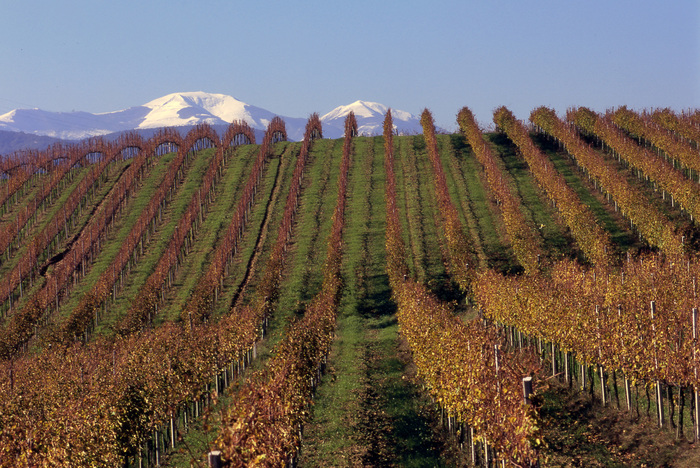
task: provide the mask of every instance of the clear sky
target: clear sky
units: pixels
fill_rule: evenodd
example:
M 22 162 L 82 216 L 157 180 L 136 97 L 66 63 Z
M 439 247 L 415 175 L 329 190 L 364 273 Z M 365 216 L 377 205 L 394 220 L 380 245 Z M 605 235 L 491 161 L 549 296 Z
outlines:
M 482 125 L 492 124 L 492 110 L 505 104 L 522 120 L 536 107 L 544 104 L 562 112 L 570 105 L 587 106 L 599 111 L 625 104 L 636 109 L 667 106 L 675 109 L 700 108 L 700 2 L 696 0 L 621 0 L 463 1 L 360 0 L 342 1 L 126 0 L 112 1 L 0 0 L 0 115 L 16 108 L 38 107 L 44 110 L 106 112 L 139 105 L 172 92 L 199 91 L 225 94 L 282 115 L 305 117 L 314 112 L 324 113 L 359 99 L 377 102 L 416 114 L 430 107 L 439 126 L 454 131 L 456 114 L 462 106 L 470 107 Z

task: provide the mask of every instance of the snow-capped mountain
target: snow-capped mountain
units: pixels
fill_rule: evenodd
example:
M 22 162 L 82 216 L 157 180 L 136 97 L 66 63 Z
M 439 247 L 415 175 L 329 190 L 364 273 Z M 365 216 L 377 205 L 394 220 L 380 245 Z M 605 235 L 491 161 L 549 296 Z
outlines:
M 256 130 L 264 131 L 270 121 L 276 114 L 267 110 L 247 104 L 231 96 L 201 92 L 172 93 L 142 105 L 118 111 L 94 114 L 87 112 L 51 112 L 38 109 L 18 109 L 0 116 L 0 131 L 21 132 L 33 135 L 40 135 L 67 140 L 78 140 L 94 136 L 114 134 L 130 130 L 141 131 L 163 127 L 189 127 L 204 122 L 217 127 L 227 125 L 234 120 L 244 120 Z M 344 118 L 350 111 L 354 111 L 358 122 L 359 132 L 366 135 L 381 134 L 383 119 L 388 107 L 378 103 L 358 101 L 349 105 L 339 107 L 322 116 L 324 138 L 342 138 Z M 392 110 L 394 125 L 399 133 L 421 133 L 419 118 L 401 110 Z M 302 138 L 307 118 L 301 118 L 280 116 L 285 120 L 289 139 L 298 141 Z
M 0 130 L 15 131 L 72 140 L 124 131 L 175 126 L 191 126 L 205 122 L 212 125 L 228 125 L 232 120 L 241 119 L 246 121 L 254 128 L 264 130 L 275 114 L 264 109 L 249 105 L 230 96 L 200 92 L 189 92 L 166 95 L 142 105 L 114 112 L 93 114 L 86 112 L 50 112 L 37 109 L 19 109 L 0 116 Z
M 362 135 L 381 135 L 383 131 L 383 123 L 388 107 L 379 103 L 358 100 L 351 104 L 344 106 L 339 106 L 321 117 L 324 137 L 331 138 L 338 138 L 342 136 L 344 131 L 344 120 L 351 111 L 355 114 L 358 126 L 358 133 Z M 400 134 L 412 134 L 423 133 L 419 118 L 405 111 L 393 109 L 391 110 L 394 129 Z
M 176 126 L 190 126 L 205 122 L 211 125 L 227 125 L 236 120 L 243 120 L 256 129 L 265 130 L 272 119 L 276 114 L 264 109 L 247 104 L 228 95 L 197 92 L 171 94 L 154 100 L 142 106 L 150 110 L 140 123 L 137 129 Z M 304 126 L 306 119 L 283 117 L 293 123 L 300 120 Z

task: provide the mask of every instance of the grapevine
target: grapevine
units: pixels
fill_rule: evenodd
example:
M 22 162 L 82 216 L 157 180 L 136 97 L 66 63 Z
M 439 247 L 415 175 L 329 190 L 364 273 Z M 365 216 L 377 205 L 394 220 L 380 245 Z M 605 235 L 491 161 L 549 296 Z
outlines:
M 484 167 L 490 188 L 499 204 L 509 238 L 517 259 L 528 274 L 538 271 L 541 255 L 541 241 L 538 237 L 534 228 L 525 220 L 520 206 L 520 202 L 505 179 L 501 170 L 498 166 L 496 159 L 481 132 L 470 110 L 464 107 L 457 116 L 458 123 L 479 161 Z
M 665 215 L 657 210 L 643 199 L 638 190 L 619 177 L 619 173 L 601 156 L 579 138 L 574 131 L 558 118 L 552 110 L 541 107 L 531 113 L 530 120 L 540 128 L 561 141 L 580 166 L 599 181 L 602 188 L 611 195 L 623 213 L 637 228 L 647 243 L 671 255 L 683 255 L 684 247 L 680 236 Z
M 494 113 L 494 121 L 499 128 L 504 131 L 517 146 L 527 162 L 531 171 L 538 183 L 555 203 L 571 231 L 578 244 L 591 262 L 603 266 L 611 263 L 611 245 L 609 235 L 599 226 L 589 208 L 584 205 L 545 155 L 534 145 L 522 123 L 518 122 L 510 111 L 504 107 L 500 107 Z

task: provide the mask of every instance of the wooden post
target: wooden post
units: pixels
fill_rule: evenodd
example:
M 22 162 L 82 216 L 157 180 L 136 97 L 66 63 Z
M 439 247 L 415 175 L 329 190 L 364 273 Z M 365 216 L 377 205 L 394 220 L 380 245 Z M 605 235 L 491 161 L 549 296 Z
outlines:
M 212 451 L 208 453 L 208 464 L 209 468 L 223 468 L 222 458 L 221 455 L 221 451 L 216 450 L 218 451 Z
M 532 404 L 530 397 L 533 391 L 532 377 L 529 376 L 522 379 L 523 389 L 524 403 L 528 405 Z
M 656 383 L 656 398 L 658 417 L 658 423 L 661 429 L 664 425 L 665 420 L 664 413 L 663 405 L 662 386 L 661 381 L 657 380 Z
M 474 431 L 473 427 L 470 426 L 470 453 L 471 457 L 472 465 L 476 465 L 476 445 L 474 437 Z
M 658 421 L 659 427 L 663 427 L 664 425 L 663 398 L 662 395 L 661 383 L 658 379 L 655 384 L 656 392 L 656 398 Z M 651 318 L 652 338 L 654 341 L 654 354 L 655 370 L 658 371 L 658 360 L 656 344 L 655 323 L 656 308 L 655 301 L 650 301 L 651 314 Z
M 170 430 L 171 448 L 174 449 L 175 447 L 175 425 L 174 418 L 172 415 L 170 418 Z
M 597 337 L 598 357 L 599 368 L 601 380 L 601 399 L 604 407 L 606 405 L 606 401 L 604 376 L 604 372 L 602 364 L 601 364 L 603 360 L 602 355 L 602 348 L 601 343 L 602 339 L 601 335 L 600 318 L 600 310 L 598 305 L 595 306 L 596 322 L 596 333 Z
M 599 367 L 600 378 L 601 382 L 601 398 L 603 406 L 606 406 L 607 402 L 606 388 L 605 377 L 604 368 L 601 364 Z
M 160 457 L 158 439 L 159 434 L 157 430 L 154 430 L 154 437 L 155 451 L 155 455 L 156 465 L 160 465 Z
M 495 374 L 497 386 L 497 389 L 500 396 L 500 389 L 499 368 L 499 346 L 498 344 L 494 344 L 494 348 L 495 370 Z
M 628 379 L 626 373 L 623 372 L 623 376 L 624 382 L 626 403 L 627 407 L 627 411 L 631 411 L 631 401 L 630 384 Z M 624 349 L 624 338 L 622 322 L 622 307 L 619 303 L 617 308 L 618 318 L 618 324 L 620 343 L 621 348 Z M 624 284 L 624 275 L 621 280 Z

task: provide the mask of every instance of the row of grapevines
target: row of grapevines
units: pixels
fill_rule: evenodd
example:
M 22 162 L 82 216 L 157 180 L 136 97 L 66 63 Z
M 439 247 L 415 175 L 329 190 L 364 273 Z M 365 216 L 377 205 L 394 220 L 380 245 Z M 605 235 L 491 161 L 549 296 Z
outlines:
M 211 191 L 221 168 L 227 148 L 217 138 L 214 142 L 216 150 L 198 190 L 192 197 L 185 212 L 179 220 L 173 236 L 166 250 L 160 258 L 153 272 L 147 279 L 145 284 L 136 295 L 127 314 L 118 327 L 119 333 L 128 333 L 138 331 L 151 320 L 161 299 L 162 288 L 167 278 L 178 263 L 187 239 L 191 234 L 194 223 L 202 218 Z M 127 268 L 127 261 L 138 245 L 127 242 L 123 246 L 111 267 L 107 268 L 93 289 L 85 295 L 77 309 L 73 311 L 71 321 L 66 324 L 71 335 L 81 334 L 92 321 L 96 312 L 107 299 L 112 289 L 121 276 L 123 270 Z M 255 139 L 252 129 L 245 123 L 233 122 L 230 127 L 234 133 L 246 135 L 248 141 L 252 143 Z M 143 239 L 144 233 L 135 233 L 134 239 Z M 204 136 L 209 139 L 215 138 L 211 131 Z M 77 328 L 75 321 L 80 321 Z
M 537 126 L 563 143 L 569 153 L 575 158 L 577 163 L 600 182 L 601 186 L 611 195 L 626 217 L 636 226 L 641 235 L 649 245 L 656 247 L 669 254 L 678 255 L 683 253 L 684 247 L 680 237 L 666 216 L 644 200 L 639 191 L 619 176 L 619 170 L 611 166 L 607 160 L 580 139 L 576 132 L 557 117 L 554 111 L 543 106 L 531 112 L 530 120 Z
M 463 322 L 453 314 L 451 306 L 441 302 L 422 285 L 408 279 L 394 294 L 398 307 L 398 318 L 402 335 L 409 344 L 418 373 L 433 397 L 451 416 L 473 428 L 478 436 L 496 450 L 500 458 L 521 466 L 527 466 L 537 460 L 537 448 L 540 444 L 540 431 L 537 412 L 523 401 L 522 378 L 538 371 L 539 365 L 531 354 L 508 350 L 505 342 L 493 328 L 486 327 L 479 321 Z
M 384 164 L 386 176 L 386 193 L 385 197 L 386 207 L 386 238 L 387 260 L 387 269 L 392 290 L 396 289 L 408 276 L 409 271 L 405 262 L 406 256 L 406 250 L 402 235 L 402 230 L 396 192 L 396 180 L 394 166 L 393 121 L 390 108 L 386 113 L 383 126 L 384 144 Z
M 225 316 L 221 320 L 187 326 L 171 324 L 122 337 L 100 338 L 87 344 L 56 344 L 54 349 L 38 355 L 28 355 L 0 363 L 0 413 L 7 416 L 0 424 L 0 461 L 23 459 L 31 466 L 120 466 L 138 457 L 142 446 L 165 423 L 173 424 L 186 407 L 209 393 L 208 388 L 214 377 L 223 373 L 233 379 L 228 369 L 239 370 L 259 336 L 260 318 L 253 309 L 245 308 L 238 313 Z M 279 132 L 281 127 L 271 125 L 267 133 Z M 220 378 L 215 379 L 217 389 Z
M 34 168 L 26 165 L 20 165 L 12 173 L 0 170 L 0 174 L 5 174 L 6 180 L 0 184 L 0 209 L 5 212 L 10 210 L 10 205 L 16 200 L 18 195 L 24 193 L 33 177 L 37 174 Z M 33 157 L 34 153 L 27 153 L 27 157 Z
M 287 197 L 281 222 L 278 228 L 277 237 L 269 257 L 260 282 L 256 289 L 257 303 L 253 306 L 261 311 L 263 317 L 266 318 L 278 297 L 280 281 L 282 275 L 288 244 L 292 236 L 294 226 L 301 193 L 304 173 L 309 157 L 310 145 L 313 140 L 322 136 L 322 126 L 319 116 L 314 113 L 308 120 L 302 145 L 292 176 L 290 190 Z
M 539 431 L 535 410 L 523 402 L 521 381 L 524 376 L 534 371 L 538 366 L 521 355 L 503 350 L 498 334 L 475 320 L 466 324 L 453 314 L 450 305 L 441 302 L 422 285 L 407 278 L 398 209 L 396 211 L 393 145 L 391 141 L 391 114 L 387 113 L 385 121 L 385 165 L 387 169 L 387 270 L 398 309 L 397 315 L 401 333 L 408 343 L 419 374 L 435 399 L 451 416 L 471 426 L 482 440 L 495 448 L 500 458 L 526 467 L 536 462 Z M 430 131 L 432 124 L 429 114 L 424 113 L 422 118 L 430 153 L 434 134 Z M 441 189 L 435 184 L 436 193 Z
M 5 252 L 11 245 L 23 229 L 36 215 L 41 206 L 57 192 L 59 185 L 72 178 L 74 168 L 91 153 L 99 153 L 103 156 L 95 164 L 88 165 L 88 174 L 74 190 L 64 203 L 63 210 L 55 215 L 55 219 L 50 221 L 46 230 L 30 241 L 30 261 L 33 260 L 32 266 L 36 263 L 38 255 L 48 243 L 48 239 L 53 239 L 57 230 L 63 228 L 65 217 L 70 215 L 87 193 L 89 189 L 102 174 L 105 167 L 119 154 L 114 146 L 105 143 L 101 138 L 84 143 L 68 146 L 59 145 L 52 149 L 53 152 L 61 150 L 66 152 L 53 154 L 58 166 L 48 174 L 49 180 L 39 188 L 34 197 L 16 216 L 14 221 L 6 224 L 0 231 L 0 252 Z
M 619 272 L 599 268 L 587 269 L 573 262 L 563 261 L 554 265 L 550 273 L 526 278 L 508 277 L 492 272 L 485 272 L 474 286 L 476 300 L 486 316 L 503 324 L 514 326 L 525 333 L 558 344 L 562 350 L 575 353 L 579 361 L 598 364 L 610 369 L 621 370 L 628 378 L 649 382 L 661 380 L 678 385 L 700 385 L 695 370 L 698 365 L 693 329 L 693 309 L 698 307 L 697 292 L 697 279 L 700 272 L 700 261 L 695 257 L 683 262 L 667 258 L 659 253 L 624 262 Z
M 641 171 L 664 191 L 669 193 L 672 198 L 672 203 L 679 202 L 681 208 L 687 211 L 692 219 L 700 219 L 700 187 L 675 169 L 672 164 L 654 154 L 645 148 L 639 146 L 635 143 L 615 126 L 610 116 L 601 117 L 586 108 L 578 108 L 567 111 L 567 119 L 577 125 L 585 131 L 595 135 L 602 140 L 632 167 Z M 619 110 L 619 118 L 614 118 L 615 122 L 619 121 L 623 115 Z
M 521 209 L 521 204 L 519 199 L 506 181 L 497 161 L 476 122 L 471 111 L 465 106 L 456 117 L 460 127 L 477 158 L 484 168 L 490 189 L 499 203 L 507 232 L 516 257 L 527 274 L 538 271 L 541 254 L 541 241 L 538 237 L 535 230 L 526 220 Z
M 19 310 L 13 313 L 8 324 L 0 332 L 0 356 L 4 358 L 11 357 L 23 348 L 36 331 L 34 327 L 45 323 L 51 311 L 58 308 L 60 299 L 65 295 L 75 272 L 83 269 L 100 250 L 101 243 L 116 214 L 122 207 L 132 189 L 142 174 L 142 170 L 151 152 L 143 150 L 122 176 L 96 214 L 92 216 L 88 223 L 71 243 L 60 261 L 54 265 L 50 275 L 47 274 L 43 285 L 27 298 Z M 167 180 L 174 180 L 182 160 L 176 158 L 171 164 Z M 171 133 L 165 132 L 155 136 L 151 146 L 164 139 L 173 140 Z
M 700 174 L 700 159 L 696 148 L 686 142 L 679 140 L 671 133 L 662 128 L 654 125 L 650 125 L 639 115 L 625 106 L 616 109 L 614 112 L 607 112 L 606 117 L 620 127 L 638 138 L 647 140 L 670 156 L 679 160 L 682 165 Z
M 56 209 L 53 218 L 48 221 L 40 232 L 36 233 L 28 243 L 26 252 L 19 258 L 16 266 L 5 276 L 6 280 L 0 288 L 0 301 L 7 301 L 12 293 L 26 277 L 36 275 L 39 268 L 39 261 L 42 256 L 50 257 L 53 253 L 47 251 L 49 246 L 63 233 L 67 236 L 69 229 L 69 220 L 79 209 L 85 203 L 90 191 L 104 175 L 107 167 L 127 148 L 144 148 L 144 142 L 136 133 L 129 133 L 120 137 L 115 144 L 107 144 L 100 140 L 76 146 L 69 151 L 78 155 L 70 157 L 70 161 L 83 160 L 90 154 L 101 154 L 100 159 L 93 164 L 88 165 L 84 170 L 89 172 L 81 180 L 79 184 L 66 199 L 61 206 Z
M 535 146 L 523 124 L 515 119 L 514 115 L 506 107 L 499 107 L 494 113 L 494 123 L 516 144 L 527 163 L 531 172 L 540 186 L 555 204 L 571 231 L 574 238 L 586 256 L 592 263 L 603 266 L 611 263 L 611 244 L 609 235 L 596 221 L 595 217 L 587 206 L 583 204 L 578 196 L 567 184 L 562 175 L 558 173 L 547 156 Z
M 185 307 L 181 313 L 181 319 L 187 323 L 200 322 L 208 318 L 222 286 L 226 271 L 226 266 L 237 250 L 238 244 L 247 223 L 249 215 L 252 209 L 255 196 L 270 152 L 270 148 L 276 138 L 282 138 L 286 140 L 286 128 L 282 119 L 275 117 L 270 123 L 260 146 L 259 152 L 234 215 L 223 238 L 212 255 L 212 259 L 207 270 L 198 281 Z
M 170 324 L 118 339 L 99 338 L 85 345 L 78 343 L 65 347 L 56 345 L 40 355 L 26 355 L 0 363 L 0 453 L 0 467 L 13 466 L 20 459 L 28 466 L 123 466 L 127 460 L 134 460 L 147 440 L 165 424 L 178 418 L 188 405 L 205 397 L 215 376 L 232 369 L 237 372 L 225 372 L 229 379 L 234 378 L 259 334 L 257 318 L 241 314 L 191 328 Z
M 308 413 L 308 407 L 322 361 L 328 354 L 334 333 L 338 302 L 342 286 L 341 271 L 342 249 L 342 236 L 348 175 L 352 148 L 352 137 L 358 132 L 354 114 L 350 112 L 345 122 L 345 135 L 338 190 L 338 199 L 334 213 L 325 265 L 322 289 L 309 304 L 303 318 L 291 326 L 283 339 L 275 349 L 274 356 L 263 371 L 256 374 L 236 395 L 235 402 L 225 415 L 222 431 L 216 442 L 217 447 L 223 449 L 223 459 L 231 466 L 282 466 L 295 455 L 300 445 L 300 429 Z
M 683 138 L 687 141 L 697 146 L 700 145 L 700 124 L 692 120 L 691 116 L 683 112 L 679 116 L 668 108 L 654 110 L 650 116 L 646 115 L 644 116 L 657 124 Z
M 441 218 L 447 244 L 447 249 L 449 253 L 450 271 L 451 275 L 457 282 L 463 291 L 468 291 L 473 275 L 478 263 L 475 255 L 469 248 L 470 244 L 464 230 L 456 209 L 450 197 L 443 167 L 439 157 L 433 117 L 429 110 L 425 109 L 421 116 L 421 122 L 434 177 L 435 189 Z

